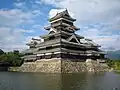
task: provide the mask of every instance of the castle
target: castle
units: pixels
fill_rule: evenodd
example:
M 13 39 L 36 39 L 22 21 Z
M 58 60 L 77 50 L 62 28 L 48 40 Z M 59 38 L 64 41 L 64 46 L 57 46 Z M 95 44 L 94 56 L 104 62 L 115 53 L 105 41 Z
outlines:
M 39 39 L 32 38 L 31 42 L 27 43 L 27 44 L 29 47 L 30 48 L 24 51 L 25 55 L 23 58 L 24 58 L 24 64 L 20 67 L 22 68 L 24 67 L 24 70 L 22 71 L 27 71 L 25 68 L 31 68 L 30 70 L 28 69 L 28 73 L 29 71 L 35 72 L 39 72 L 64 73 L 77 72 L 88 71 L 92 71 L 99 70 L 99 68 L 102 70 L 104 70 L 100 68 L 104 66 L 103 65 L 105 61 L 105 52 L 99 49 L 100 45 L 99 45 L 95 43 L 91 40 L 77 34 L 74 32 L 80 29 L 74 25 L 74 22 L 77 20 L 70 16 L 67 10 L 66 10 L 59 13 L 58 13 L 53 17 L 49 19 L 50 25 L 45 27 L 45 30 L 47 30 L 50 32 L 47 34 L 39 37 L 41 38 Z

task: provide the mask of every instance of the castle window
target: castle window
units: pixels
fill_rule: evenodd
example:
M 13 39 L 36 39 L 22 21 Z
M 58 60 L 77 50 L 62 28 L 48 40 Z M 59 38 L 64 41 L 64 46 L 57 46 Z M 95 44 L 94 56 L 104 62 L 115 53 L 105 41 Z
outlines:
M 52 46 L 48 46 L 50 47 L 46 47 L 46 50 L 52 49 Z
M 49 40 L 51 40 L 55 39 L 55 36 L 51 36 L 50 38 L 49 36 Z

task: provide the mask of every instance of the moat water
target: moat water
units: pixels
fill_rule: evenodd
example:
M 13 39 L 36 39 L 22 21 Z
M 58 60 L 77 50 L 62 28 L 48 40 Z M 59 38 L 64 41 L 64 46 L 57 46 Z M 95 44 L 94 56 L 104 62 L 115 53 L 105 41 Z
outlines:
M 120 90 L 120 74 L 114 73 L 112 72 L 92 74 L 85 73 L 77 74 L 61 74 L 63 75 L 57 74 L 52 74 L 34 73 L 29 73 L 11 72 L 0 72 L 0 90 Z

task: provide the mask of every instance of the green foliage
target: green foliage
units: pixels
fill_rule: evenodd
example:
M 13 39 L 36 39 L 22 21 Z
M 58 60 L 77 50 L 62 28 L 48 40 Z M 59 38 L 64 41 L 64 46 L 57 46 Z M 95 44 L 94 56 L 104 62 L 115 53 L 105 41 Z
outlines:
M 19 55 L 19 51 L 18 50 L 14 50 L 13 52 L 14 54 Z
M 112 67 L 114 65 L 114 61 L 112 60 L 107 60 L 106 62 L 109 67 Z
M 110 68 L 114 68 L 116 70 L 120 70 L 120 60 L 107 60 L 106 62 Z
M 7 60 L 6 54 L 2 54 L 1 56 L 0 54 L 0 62 L 8 61 Z
M 20 51 L 16 51 L 16 50 L 12 52 L 8 52 L 0 55 L 0 63 L 4 64 L 5 63 L 11 66 L 19 66 L 23 63 L 23 59 L 21 57 L 24 55 L 18 52 Z

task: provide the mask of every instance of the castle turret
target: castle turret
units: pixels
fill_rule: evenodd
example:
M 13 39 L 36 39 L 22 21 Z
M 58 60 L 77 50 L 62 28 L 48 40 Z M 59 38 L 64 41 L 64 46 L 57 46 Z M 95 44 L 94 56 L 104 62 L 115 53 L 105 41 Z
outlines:
M 58 13 L 53 17 L 49 19 L 49 21 L 51 25 L 44 28 L 47 30 L 51 30 L 49 29 L 54 28 L 58 33 L 60 31 L 73 32 L 77 30 L 79 30 L 79 28 L 78 28 L 75 26 L 74 26 L 73 22 L 77 20 L 75 19 L 73 19 L 69 14 L 67 10 L 66 9 L 65 11 Z

